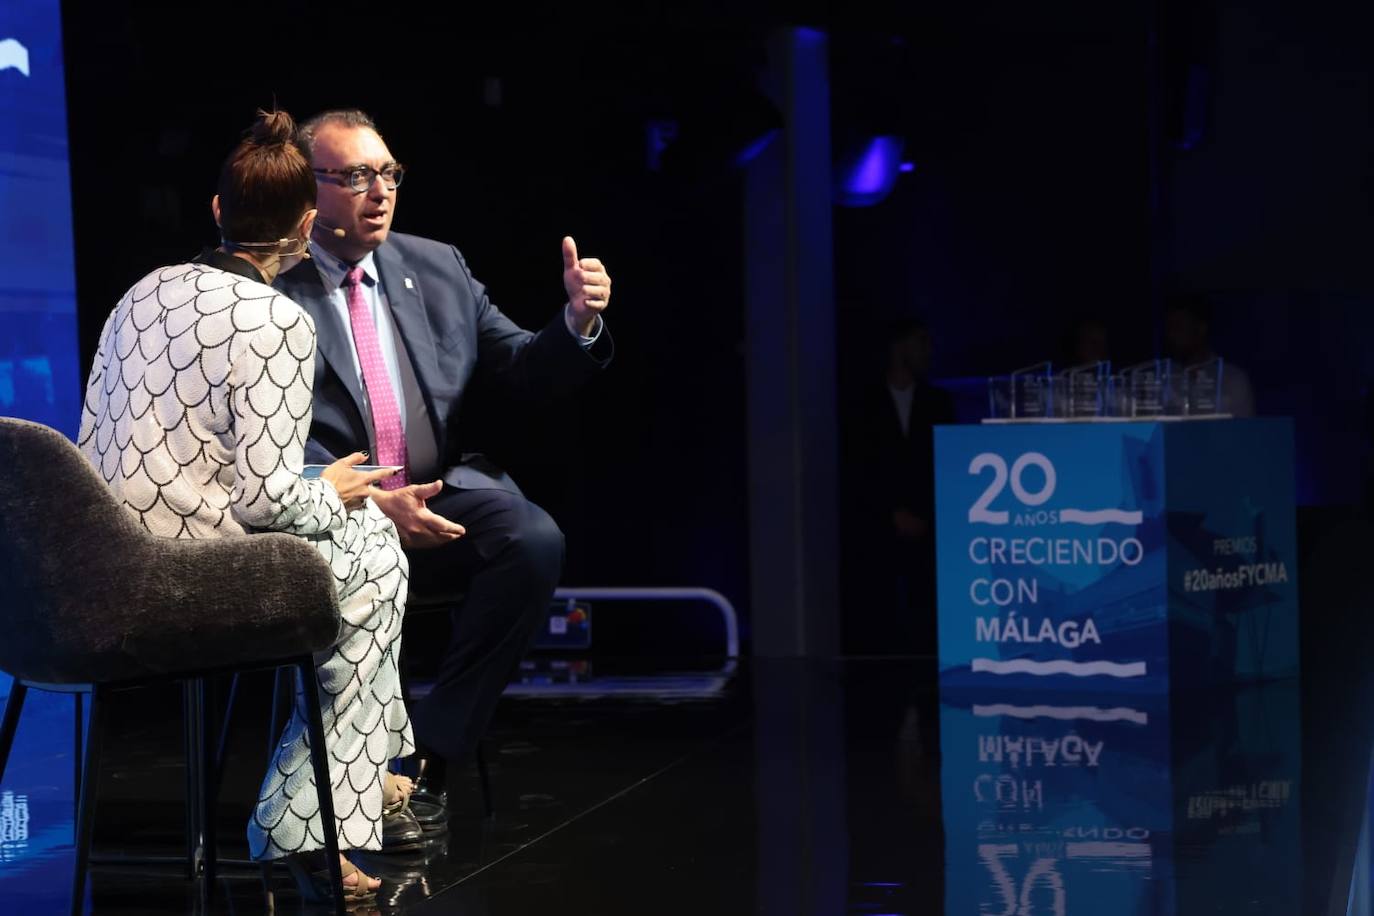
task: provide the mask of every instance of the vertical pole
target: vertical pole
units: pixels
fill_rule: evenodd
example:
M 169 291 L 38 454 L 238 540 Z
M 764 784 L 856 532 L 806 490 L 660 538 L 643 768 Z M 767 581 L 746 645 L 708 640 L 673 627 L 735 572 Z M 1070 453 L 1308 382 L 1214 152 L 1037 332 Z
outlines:
M 784 132 L 753 161 L 746 177 L 745 208 L 751 582 L 754 654 L 784 656 L 830 655 L 839 652 L 835 339 L 829 100 L 826 35 L 813 29 L 789 27 L 777 30 L 769 41 L 770 81 L 784 120 Z

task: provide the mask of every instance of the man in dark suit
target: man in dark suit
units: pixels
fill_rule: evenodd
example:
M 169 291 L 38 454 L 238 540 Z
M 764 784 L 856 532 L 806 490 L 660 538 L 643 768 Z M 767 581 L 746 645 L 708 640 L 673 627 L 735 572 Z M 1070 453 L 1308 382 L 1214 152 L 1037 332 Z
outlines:
M 453 616 L 450 636 L 432 692 L 409 710 L 419 749 L 437 796 L 443 787 L 442 760 L 459 760 L 474 749 L 506 684 L 542 621 L 562 569 L 563 535 L 548 514 L 524 497 L 510 477 L 481 456 L 461 453 L 456 424 L 465 389 L 476 374 L 523 396 L 551 396 L 592 376 L 609 362 L 613 344 L 600 316 L 609 300 L 611 280 L 599 259 L 579 257 L 573 239 L 563 238 L 565 307 L 537 334 L 521 329 L 497 310 L 454 246 L 390 231 L 403 174 L 369 116 L 357 110 L 323 112 L 302 125 L 301 140 L 317 177 L 319 217 L 311 245 L 313 260 L 281 276 L 275 285 L 313 316 L 317 333 L 313 418 L 305 460 L 323 464 L 360 449 L 369 449 L 373 462 L 404 467 L 372 498 L 395 523 L 411 564 L 411 591 L 465 592 Z
M 858 596 L 851 619 L 847 620 L 846 647 L 849 651 L 893 651 L 923 654 L 935 653 L 934 459 L 933 427 L 954 422 L 953 400 L 948 392 L 931 384 L 932 338 L 925 324 L 909 320 L 894 324 L 887 330 L 884 371 L 866 382 L 852 448 L 854 505 L 848 508 L 853 535 L 849 554 Z

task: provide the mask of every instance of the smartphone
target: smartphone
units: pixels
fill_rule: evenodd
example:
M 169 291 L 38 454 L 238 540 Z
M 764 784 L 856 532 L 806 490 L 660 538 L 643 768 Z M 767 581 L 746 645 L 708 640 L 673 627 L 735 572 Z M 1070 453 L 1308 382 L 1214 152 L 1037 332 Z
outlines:
M 307 479 L 314 479 L 319 477 L 324 469 L 329 465 L 313 464 L 308 464 L 303 467 L 302 476 Z M 354 470 L 361 472 L 367 472 L 381 470 L 401 471 L 402 466 L 385 466 L 361 464 L 353 467 Z

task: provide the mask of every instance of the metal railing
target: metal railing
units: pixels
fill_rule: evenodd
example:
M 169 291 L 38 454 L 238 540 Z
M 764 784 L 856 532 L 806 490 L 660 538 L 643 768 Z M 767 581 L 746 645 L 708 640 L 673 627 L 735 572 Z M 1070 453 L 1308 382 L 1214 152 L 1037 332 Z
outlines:
M 725 624 L 726 647 L 725 655 L 733 659 L 739 657 L 739 639 L 737 614 L 731 602 L 716 590 L 702 587 L 583 587 L 579 588 L 558 588 L 553 596 L 555 600 L 575 601 L 579 600 L 594 601 L 617 600 L 640 601 L 698 601 L 713 605 L 720 613 Z

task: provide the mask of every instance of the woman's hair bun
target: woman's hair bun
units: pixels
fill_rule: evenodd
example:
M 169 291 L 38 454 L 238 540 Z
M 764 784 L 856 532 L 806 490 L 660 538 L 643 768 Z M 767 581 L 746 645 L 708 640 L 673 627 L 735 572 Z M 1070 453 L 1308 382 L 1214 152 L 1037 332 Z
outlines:
M 251 140 L 258 145 L 273 145 L 295 143 L 297 131 L 296 125 L 289 113 L 280 110 L 269 112 L 259 109 L 257 113 L 257 119 L 250 130 Z

